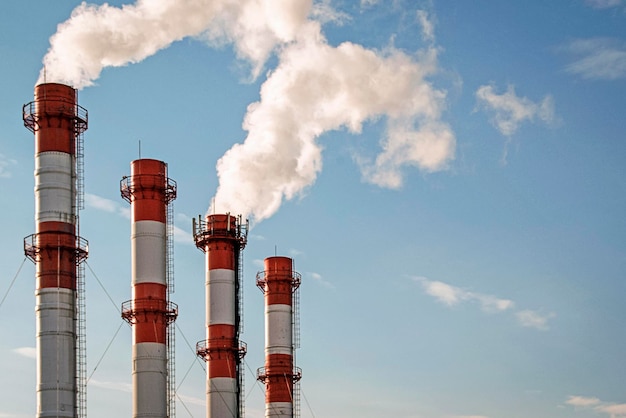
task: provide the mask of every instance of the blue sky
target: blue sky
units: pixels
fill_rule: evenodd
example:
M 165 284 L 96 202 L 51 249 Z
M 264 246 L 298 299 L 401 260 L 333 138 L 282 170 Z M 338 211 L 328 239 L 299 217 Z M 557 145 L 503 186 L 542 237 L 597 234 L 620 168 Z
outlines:
M 0 187 L 3 192 L 0 241 L 2 338 L 0 342 L 0 417 L 27 417 L 35 413 L 35 369 L 34 266 L 23 258 L 22 238 L 34 232 L 33 137 L 21 124 L 21 106 L 30 101 L 47 53 L 46 78 L 80 86 L 79 103 L 89 111 L 89 128 L 85 135 L 85 210 L 81 212 L 80 234 L 91 243 L 87 269 L 88 413 L 92 418 L 130 415 L 130 332 L 117 310 L 130 296 L 130 223 L 127 204 L 119 196 L 119 182 L 139 155 L 168 162 L 170 177 L 177 181 L 174 301 L 181 307 L 177 327 L 178 417 L 204 417 L 205 372 L 189 346 L 204 337 L 204 256 L 190 241 L 191 218 L 206 212 L 214 199 L 218 211 L 246 212 L 253 224 L 245 253 L 244 326 L 247 417 L 263 417 L 263 389 L 253 374 L 263 363 L 263 298 L 254 281 L 264 258 L 275 254 L 292 256 L 304 279 L 301 288 L 301 346 L 296 359 L 303 372 L 302 417 L 500 418 L 626 418 L 624 307 L 626 260 L 626 154 L 624 114 L 626 107 L 626 4 L 623 0 L 495 1 L 293 1 L 279 2 L 181 1 L 169 9 L 165 1 L 91 3 L 34 0 L 25 5 L 7 1 L 0 19 Z

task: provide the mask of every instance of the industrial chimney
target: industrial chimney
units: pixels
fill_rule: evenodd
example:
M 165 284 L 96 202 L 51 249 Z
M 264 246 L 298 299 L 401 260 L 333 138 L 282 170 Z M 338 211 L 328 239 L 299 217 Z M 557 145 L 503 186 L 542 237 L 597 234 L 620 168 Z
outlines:
M 167 165 L 161 161 L 150 159 L 141 159 L 131 162 L 131 175 L 120 180 L 121 196 L 131 204 L 131 226 L 132 299 L 122 304 L 122 317 L 131 324 L 133 333 L 132 364 L 132 388 L 133 392 L 132 413 L 134 418 L 160 418 L 173 417 L 175 405 L 173 323 L 177 316 L 177 306 L 168 299 L 173 289 L 172 258 L 172 202 L 176 197 L 176 183 L 167 177 Z
M 242 365 L 242 359 L 246 352 L 245 343 L 239 341 L 242 321 L 242 252 L 247 240 L 248 223 L 243 224 L 241 216 L 237 217 L 226 214 L 207 215 L 206 220 L 200 218 L 193 220 L 193 234 L 196 246 L 206 254 L 206 340 L 197 343 L 197 354 L 207 362 L 207 375 L 206 396 L 207 418 L 242 418 L 244 414 L 243 387 L 244 371 Z
M 257 273 L 257 285 L 265 295 L 265 366 L 257 370 L 257 379 L 266 385 L 265 418 L 291 418 L 299 416 L 299 392 L 297 386 L 302 374 L 300 368 L 294 366 L 294 353 L 299 344 L 299 323 L 298 318 L 299 290 L 301 275 L 293 270 L 293 262 L 291 258 L 275 256 L 266 258 L 264 262 L 265 271 Z
M 77 105 L 77 91 L 70 86 L 53 83 L 47 83 L 35 86 L 34 101 L 23 106 L 23 119 L 25 127 L 35 134 L 35 211 L 36 233 L 24 238 L 25 255 L 36 264 L 36 340 L 37 362 L 37 417 L 84 417 L 86 408 L 85 389 L 85 334 L 83 266 L 81 262 L 86 259 L 88 252 L 87 241 L 79 236 L 78 215 L 83 203 L 82 150 L 83 134 L 88 125 L 87 110 Z

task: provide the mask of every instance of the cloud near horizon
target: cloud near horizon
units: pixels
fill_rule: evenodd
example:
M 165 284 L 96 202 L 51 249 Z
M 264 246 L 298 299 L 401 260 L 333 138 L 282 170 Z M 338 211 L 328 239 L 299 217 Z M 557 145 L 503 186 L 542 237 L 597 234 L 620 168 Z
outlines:
M 34 347 L 19 347 L 12 350 L 15 353 L 21 356 L 32 359 L 36 359 L 36 348 Z
M 490 116 L 490 123 L 505 136 L 511 136 L 517 131 L 523 122 L 533 122 L 537 120 L 549 124 L 555 121 L 554 102 L 552 96 L 547 95 L 539 102 L 534 102 L 527 98 L 518 96 L 513 85 L 508 85 L 506 92 L 498 94 L 493 85 L 484 85 L 479 87 L 475 93 L 478 107 L 484 109 Z
M 424 277 L 412 277 L 413 281 L 420 284 L 426 294 L 433 297 L 439 302 L 449 307 L 457 306 L 465 302 L 474 302 L 479 304 L 483 312 L 490 313 L 498 313 L 513 310 L 516 305 L 514 301 L 482 293 L 469 291 L 440 281 L 430 280 Z M 548 329 L 548 320 L 556 316 L 554 313 L 544 314 L 527 309 L 515 311 L 515 316 L 519 325 L 523 327 L 529 327 L 544 331 Z
M 590 397 L 570 395 L 564 404 L 570 405 L 578 409 L 587 409 L 606 414 L 611 418 L 626 418 L 626 403 L 615 403 L 605 402 L 596 397 Z

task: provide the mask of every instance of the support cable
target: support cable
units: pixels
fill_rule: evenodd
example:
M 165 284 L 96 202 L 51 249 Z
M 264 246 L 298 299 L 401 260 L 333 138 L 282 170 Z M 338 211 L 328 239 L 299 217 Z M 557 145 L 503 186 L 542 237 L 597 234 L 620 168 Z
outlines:
M 196 351 L 189 342 L 189 341 L 176 322 L 176 327 L 180 333 L 187 345 L 190 350 L 193 354 L 195 358 L 198 363 L 202 368 L 205 373 L 206 369 L 203 362 L 197 357 L 197 355 Z
M 250 367 L 248 363 L 244 359 L 244 362 L 251 374 L 252 374 L 253 378 L 255 377 L 255 373 Z M 258 379 L 254 379 L 256 382 L 256 386 L 259 386 L 260 390 L 264 391 L 264 385 L 262 385 Z M 252 391 L 248 392 L 245 400 L 247 401 L 249 396 Z
M 97 276 L 91 267 L 89 263 L 85 260 L 85 263 L 104 292 L 115 308 L 117 312 L 121 314 L 121 312 L 118 304 L 115 303 L 103 284 Z
M 307 398 L 301 386 L 300 388 L 300 392 L 301 392 L 307 406 L 310 412 L 312 417 L 315 418 L 315 415 Z
M 190 365 L 183 377 L 178 384 L 178 387 L 176 388 L 176 392 L 178 395 L 178 392 L 180 389 L 183 383 L 186 379 L 188 375 L 191 371 L 196 362 L 197 356 L 196 357 L 196 358 Z
M 108 344 L 99 360 L 98 361 L 91 373 L 88 377 L 86 382 L 87 384 L 101 363 L 118 334 L 121 329 L 124 322 L 121 322 L 119 326 L 114 335 Z
M 13 278 L 8 288 L 1 301 L 0 302 L 0 307 L 2 306 L 6 299 L 15 282 L 21 271 L 24 265 L 27 258 L 28 257 L 25 257 L 19 267 L 17 272 Z
M 176 396 L 180 402 L 191 418 L 193 418 L 193 415 L 182 399 L 178 393 L 176 393 Z

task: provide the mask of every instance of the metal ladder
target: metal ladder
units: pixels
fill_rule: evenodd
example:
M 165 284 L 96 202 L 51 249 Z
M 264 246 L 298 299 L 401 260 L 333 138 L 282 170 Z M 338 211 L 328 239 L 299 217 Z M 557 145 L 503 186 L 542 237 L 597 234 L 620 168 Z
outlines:
M 85 290 L 85 271 L 84 260 L 78 259 L 77 264 L 75 320 L 76 328 L 76 408 L 76 415 L 80 418 L 85 418 L 87 414 L 86 384 L 87 386 L 86 365 L 87 358 L 86 351 L 86 313 Z M 83 129 L 78 128 L 78 122 L 76 119 L 75 136 L 75 179 L 76 195 L 74 204 L 75 216 L 78 237 L 80 236 L 79 231 L 79 211 L 84 209 L 84 142 Z
M 168 418 L 175 418 L 176 412 L 176 391 L 175 368 L 175 326 L 173 322 L 168 324 L 167 329 L 167 389 L 168 397 L 167 402 Z M 174 283 L 174 241 L 173 236 L 174 232 L 173 219 L 173 205 L 170 201 L 167 205 L 166 222 L 166 272 L 167 294 L 167 304 L 169 309 L 171 296 L 174 292 L 175 288 Z
M 237 339 L 239 339 L 239 335 L 243 332 L 243 287 L 243 252 L 241 248 L 239 248 L 239 256 L 237 262 L 237 307 L 238 329 L 236 330 L 237 334 Z M 243 360 L 240 356 L 239 360 L 238 371 L 239 399 L 239 418 L 245 417 L 245 370 L 243 366 Z
M 86 316 L 85 289 L 84 275 L 85 271 L 84 263 L 80 262 L 77 266 L 78 270 L 76 288 L 76 330 L 77 334 L 76 347 L 77 360 L 76 367 L 76 385 L 77 389 L 76 402 L 77 417 L 82 418 L 86 417 L 87 402 L 86 397 Z

